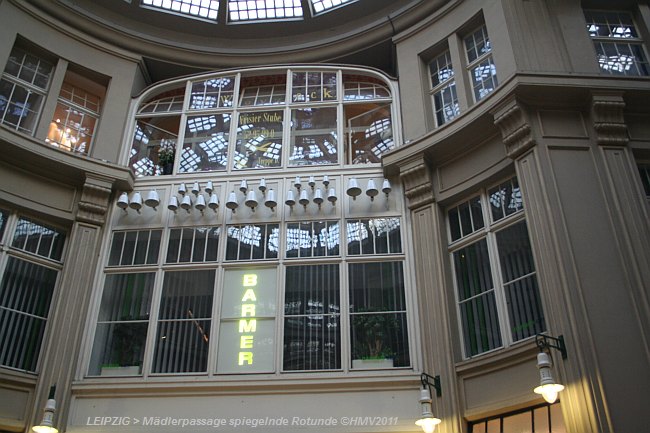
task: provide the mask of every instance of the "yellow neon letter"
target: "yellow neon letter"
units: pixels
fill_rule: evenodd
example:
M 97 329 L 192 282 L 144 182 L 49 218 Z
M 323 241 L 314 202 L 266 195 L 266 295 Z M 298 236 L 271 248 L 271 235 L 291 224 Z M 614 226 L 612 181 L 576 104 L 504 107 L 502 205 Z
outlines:
M 253 341 L 254 337 L 251 335 L 242 335 L 240 338 L 240 348 L 244 349 L 245 348 L 253 348 Z
M 257 285 L 257 275 L 255 274 L 244 274 L 243 279 L 243 286 L 248 287 Z
M 239 352 L 239 358 L 238 365 L 242 366 L 245 363 L 249 365 L 253 365 L 253 353 L 251 352 Z
M 239 322 L 239 333 L 250 332 L 256 332 L 256 319 L 247 320 L 243 319 L 242 318 Z
M 255 317 L 255 304 L 242 304 L 241 315 L 241 317 L 246 317 L 247 315 L 251 317 Z
M 247 289 L 242 299 L 242 302 L 249 301 L 256 301 L 256 296 L 253 290 L 254 289 Z

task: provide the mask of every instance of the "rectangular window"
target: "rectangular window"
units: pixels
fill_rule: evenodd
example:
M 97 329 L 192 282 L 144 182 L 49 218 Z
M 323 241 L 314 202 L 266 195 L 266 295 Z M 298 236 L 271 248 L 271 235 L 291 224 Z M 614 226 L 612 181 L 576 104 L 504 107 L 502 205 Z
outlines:
M 650 164 L 639 164 L 638 167 L 639 172 L 642 184 L 647 198 L 650 199 Z
M 453 66 L 452 66 L 450 53 L 448 50 L 435 58 L 429 65 L 431 81 L 431 94 L 433 98 L 434 114 L 436 121 L 438 127 L 450 121 L 460 114 L 460 110 L 456 88 Z
M 130 155 L 129 165 L 137 177 L 172 174 L 174 166 L 176 147 L 180 125 L 180 115 L 140 118 L 136 122 Z
M 282 85 L 273 85 L 253 87 L 244 88 L 242 91 L 240 106 L 253 106 L 276 105 L 285 103 L 286 87 L 283 83 Z
M 289 258 L 304 257 L 316 257 L 335 256 L 339 255 L 340 235 L 340 225 L 338 221 L 311 221 L 313 222 L 291 223 L 287 224 L 286 243 L 286 255 Z
M 334 72 L 293 72 L 292 77 L 292 102 L 324 102 L 337 100 L 337 74 Z
M 496 69 L 492 57 L 492 49 L 486 26 L 484 24 L 464 39 L 468 65 L 467 67 L 470 76 L 475 102 L 481 100 L 495 89 L 498 84 Z
M 332 370 L 341 368 L 340 297 L 340 287 L 339 266 L 335 264 L 288 266 L 286 271 L 284 311 L 284 340 L 283 371 L 305 370 Z
M 54 68 L 53 63 L 47 60 L 41 55 L 32 50 L 27 50 L 14 45 L 0 81 L 0 123 L 8 127 L 30 135 L 34 133 Z
M 170 230 L 170 236 L 166 259 L 166 263 L 185 263 L 208 262 L 217 260 L 217 250 L 221 228 L 217 227 L 196 227 L 194 228 L 178 228 Z
M 227 76 L 225 77 L 215 78 L 192 83 L 189 105 L 189 110 L 194 110 L 232 107 L 233 103 L 235 88 L 235 76 Z
M 345 134 L 347 142 L 346 150 L 348 163 L 355 164 L 380 163 L 382 155 L 394 147 L 391 108 L 390 103 L 381 103 L 367 102 L 344 105 L 345 127 Z
M 410 365 L 409 356 L 403 269 L 403 262 L 382 262 L 380 263 L 357 263 L 349 265 L 350 316 L 351 368 L 369 369 L 380 368 L 405 367 Z
M 192 116 L 187 119 L 179 172 L 183 173 L 188 172 L 226 170 L 228 159 L 228 149 L 231 113 L 213 114 L 199 116 Z
M 178 272 L 165 272 L 160 303 L 156 341 L 152 369 L 152 373 L 173 373 L 206 372 L 209 349 L 212 315 L 212 305 L 215 277 L 215 270 L 195 270 Z
M 88 154 L 95 130 L 100 113 L 101 103 L 106 91 L 106 85 L 95 81 L 72 71 L 68 69 L 61 88 L 54 116 L 50 125 L 46 141 L 54 146 L 64 150 Z
M 644 45 L 635 25 L 631 14 L 627 12 L 584 10 L 588 32 L 594 44 L 597 61 L 602 72 L 615 75 L 645 76 L 650 75 L 650 70 L 644 49 Z
M 151 264 L 157 263 L 159 253 L 161 236 L 162 230 L 142 230 L 140 231 L 115 231 L 113 235 L 109 257 L 109 266 L 133 266 Z
M 282 155 L 282 140 L 284 111 L 264 111 L 262 112 L 245 112 L 239 114 L 234 160 L 234 169 L 263 168 L 280 167 Z
M 91 367 L 89 373 L 93 375 L 125 376 L 142 374 L 142 366 L 144 358 L 145 346 L 151 306 L 155 273 L 132 273 L 128 274 L 109 274 L 106 278 L 92 353 Z
M 378 218 L 376 219 L 347 220 L 346 224 L 348 244 L 347 243 L 348 255 L 356 255 L 397 254 L 402 253 L 401 239 L 400 218 Z
M 273 259 L 278 258 L 279 244 L 279 224 L 258 224 L 256 225 L 251 225 L 229 226 L 226 231 L 227 235 L 226 242 L 226 260 L 250 260 Z
M 0 263 L 5 264 L 1 269 L 0 289 L 0 365 L 34 373 L 37 369 L 41 345 L 59 272 L 64 248 L 65 234 L 59 230 L 9 212 L 0 210 L 0 243 L 5 243 L 0 252 Z M 13 227 L 13 231 L 5 233 L 7 229 Z
M 334 164 L 338 162 L 337 117 L 337 110 L 334 106 L 325 108 L 299 108 L 291 110 L 291 130 L 290 143 L 291 143 L 289 160 L 291 166 L 307 165 Z
M 546 329 L 526 222 L 523 218 L 523 202 L 516 178 L 512 178 L 448 210 L 450 249 L 454 271 L 460 324 L 463 332 L 463 344 L 466 356 L 470 357 L 535 335 Z
M 476 421 L 469 423 L 468 429 L 469 433 L 490 433 L 513 432 L 554 433 L 565 433 L 566 429 L 561 411 L 560 404 L 558 403 L 551 405 L 546 405 L 540 406 Z

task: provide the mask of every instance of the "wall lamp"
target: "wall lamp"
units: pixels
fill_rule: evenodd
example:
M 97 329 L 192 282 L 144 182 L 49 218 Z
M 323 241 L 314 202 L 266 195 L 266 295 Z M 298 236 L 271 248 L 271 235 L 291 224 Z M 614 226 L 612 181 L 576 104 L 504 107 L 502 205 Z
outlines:
M 42 420 L 40 424 L 32 427 L 32 430 L 37 433 L 58 433 L 58 429 L 54 425 L 53 419 L 56 408 L 55 393 L 56 385 L 51 386 L 47 402 L 46 403 Z
M 441 397 L 441 387 L 440 376 L 432 376 L 422 372 L 421 377 L 421 381 L 422 387 L 419 401 L 421 405 L 422 414 L 420 419 L 415 422 L 417 426 L 421 427 L 424 433 L 430 433 L 434 432 L 436 426 L 441 423 L 441 419 L 434 417 L 432 411 L 432 399 L 430 391 L 432 387 L 435 389 L 437 397 Z
M 550 352 L 551 348 L 557 349 L 561 354 L 563 360 L 567 358 L 567 352 L 563 336 L 561 335 L 557 338 L 542 334 L 536 335 L 536 344 L 540 351 L 537 357 L 537 366 L 540 376 L 540 385 L 534 388 L 534 392 L 543 396 L 544 400 L 551 404 L 557 400 L 558 394 L 564 389 L 564 385 L 557 383 L 553 377 L 551 369 L 553 364 Z

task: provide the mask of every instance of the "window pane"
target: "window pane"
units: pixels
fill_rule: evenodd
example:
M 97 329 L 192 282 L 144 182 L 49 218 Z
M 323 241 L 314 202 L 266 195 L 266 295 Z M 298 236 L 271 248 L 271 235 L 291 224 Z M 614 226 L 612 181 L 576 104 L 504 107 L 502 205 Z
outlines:
M 8 213 L 4 211 L 0 210 L 0 244 L 1 244 L 3 240 L 3 236 L 6 225 L 6 222 L 8 217 Z
M 482 99 L 494 90 L 498 84 L 496 73 L 496 68 L 491 57 L 487 57 L 487 58 L 471 69 L 472 86 L 474 90 L 475 101 L 478 101 Z
M 187 121 L 179 171 L 186 172 L 225 170 L 227 165 L 229 136 L 231 114 L 211 114 L 209 115 L 188 117 Z
M 233 107 L 235 76 L 230 77 L 221 77 L 193 83 L 190 98 L 189 109 L 192 110 Z
M 283 370 L 324 370 L 341 368 L 340 349 L 340 331 L 339 270 L 338 265 L 328 265 L 300 266 L 290 266 L 286 268 L 285 297 L 284 347 Z
M 344 107 L 347 148 L 349 164 L 379 163 L 383 154 L 394 147 L 392 129 L 391 104 L 364 103 L 362 104 L 349 104 Z
M 210 270 L 186 272 L 166 272 L 163 284 L 155 349 L 153 362 L 152 373 L 206 372 L 212 311 L 212 303 L 215 275 L 214 271 Z
M 506 417 L 503 418 L 503 432 L 532 432 L 532 413 L 529 411 L 517 414 Z
M 314 221 L 316 222 L 298 223 L 291 223 L 287 224 L 286 244 L 286 253 L 288 258 L 295 257 L 314 257 L 338 255 L 339 235 L 340 237 L 339 223 L 334 221 Z
M 145 274 L 107 274 L 101 305 L 89 373 L 93 375 L 137 375 L 142 373 L 142 368 L 155 274 L 150 272 Z
M 36 222 L 21 217 L 15 231 L 12 246 L 34 254 L 54 260 L 60 260 L 62 253 L 65 236 L 59 231 Z
M 240 114 L 237 130 L 237 138 L 234 159 L 234 169 L 279 167 L 281 163 L 282 151 L 283 111 L 265 111 L 263 112 L 248 112 Z
M 290 165 L 304 165 L 333 164 L 338 162 L 337 117 L 337 108 L 331 108 L 308 108 L 292 110 L 291 131 Z
M 279 246 L 279 224 L 261 225 L 252 225 L 230 226 L 227 228 L 226 251 L 226 260 L 248 260 L 277 258 Z
M 180 125 L 180 116 L 168 116 L 140 119 L 136 122 L 130 157 L 129 165 L 137 177 L 145 176 L 162 175 L 172 174 L 175 157 L 177 139 Z
M 143 230 L 141 231 L 114 232 L 109 257 L 109 266 L 118 266 L 116 265 L 128 266 L 150 264 L 156 263 L 160 246 L 161 230 Z
M 0 123 L 18 131 L 28 134 L 33 134 L 43 101 L 43 95 L 4 79 L 0 79 Z
M 408 339 L 406 321 L 406 309 L 404 295 L 403 268 L 402 262 L 350 264 L 349 269 L 352 357 L 352 368 L 385 368 L 405 366 L 409 366 Z M 371 359 L 387 359 L 390 363 L 365 363 L 360 361 Z
M 333 101 L 337 100 L 336 77 L 336 73 L 324 72 L 294 72 L 292 76 L 292 102 L 320 102 Z
M 523 201 L 520 189 L 516 178 L 512 178 L 512 179 L 488 191 L 491 212 L 493 221 L 497 221 L 505 217 L 523 209 Z
M 376 219 L 352 220 L 347 220 L 348 250 L 348 255 L 371 254 L 378 254 L 401 253 L 401 239 L 400 218 L 378 218 Z
M 166 261 L 168 263 L 181 263 L 194 262 L 215 261 L 217 256 L 217 251 L 220 232 L 220 228 L 202 227 L 197 228 L 171 229 Z
M 3 349 L 0 353 L 0 364 L 9 367 L 35 372 L 40 351 L 41 344 L 52 297 L 58 273 L 54 270 L 9 256 L 0 287 L 0 339 L 3 343 Z

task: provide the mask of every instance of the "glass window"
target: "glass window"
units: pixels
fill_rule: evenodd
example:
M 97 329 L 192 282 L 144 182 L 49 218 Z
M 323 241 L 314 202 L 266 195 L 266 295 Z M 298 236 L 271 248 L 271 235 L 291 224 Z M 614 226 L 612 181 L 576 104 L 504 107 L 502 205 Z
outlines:
M 432 88 L 431 93 L 433 98 L 434 110 L 434 115 L 438 126 L 445 124 L 460 114 L 460 110 L 454 77 L 454 71 L 452 66 L 450 52 L 446 51 L 435 58 L 429 65 Z
M 621 75 L 644 76 L 650 75 L 650 70 L 644 50 L 643 41 L 638 33 L 630 13 L 625 12 L 585 10 L 584 12 L 588 32 L 594 44 L 597 60 L 602 72 L 614 75 Z
M 10 128 L 30 135 L 34 133 L 46 93 L 48 89 L 54 66 L 51 62 L 32 52 L 14 45 L 0 80 L 0 123 Z
M 231 116 L 230 112 L 221 114 L 212 114 L 200 116 L 189 116 L 187 120 L 179 170 L 180 173 L 202 171 L 223 170 L 227 168 L 229 135 Z
M 113 234 L 108 266 L 129 266 L 151 264 L 157 263 L 160 246 L 161 234 L 162 230 L 144 230 L 140 231 L 118 231 Z
M 348 4 L 353 2 L 357 0 L 311 0 L 311 2 L 313 9 L 316 14 L 321 13 L 327 12 L 336 8 L 340 6 Z
M 239 21 L 279 20 L 281 19 L 296 18 L 302 17 L 303 13 L 301 4 L 301 0 L 285 0 L 263 1 L 237 0 L 229 0 L 228 4 L 229 20 L 234 22 Z
M 39 355 L 58 272 L 50 268 L 24 260 L 9 256 L 0 285 L 0 339 L 3 343 L 3 349 L 0 353 L 0 365 L 32 372 L 36 371 Z
M 291 165 L 295 166 L 304 165 L 333 164 L 338 163 L 337 116 L 337 111 L 335 107 L 329 108 L 300 108 L 291 110 L 291 146 L 289 160 Z
M 101 375 L 122 376 L 142 374 L 142 370 L 152 297 L 155 273 L 134 273 L 130 274 L 111 274 L 107 275 L 103 293 L 93 348 L 91 364 L 89 374 L 94 375 Z
M 489 433 L 512 432 L 556 433 L 565 433 L 566 431 L 559 402 L 552 405 L 545 405 L 526 409 L 493 417 L 486 419 L 470 422 L 468 428 L 469 433 Z
M 389 103 L 361 103 L 359 104 L 348 104 L 344 107 L 347 148 L 349 163 L 355 164 L 380 163 L 382 155 L 394 147 L 391 111 Z
M 207 362 L 211 331 L 212 304 L 215 276 L 215 270 L 192 270 L 194 271 L 165 272 L 159 311 L 156 342 L 154 352 L 152 373 L 174 373 L 205 372 L 207 368 Z
M 277 105 L 285 103 L 286 87 L 285 85 L 267 85 L 269 86 L 250 87 L 243 89 L 240 104 L 242 106 L 254 106 Z
M 263 111 L 261 112 L 248 112 L 240 113 L 237 131 L 237 136 L 234 159 L 234 169 L 281 167 L 282 152 L 283 111 Z
M 97 82 L 75 72 L 68 70 L 61 88 L 56 109 L 45 141 L 54 146 L 64 150 L 87 154 L 89 150 L 95 131 L 96 124 L 99 118 L 102 99 L 104 98 L 106 90 L 105 84 Z
M 62 254 L 65 239 L 65 235 L 61 231 L 30 220 L 25 218 L 20 218 L 14 233 L 12 247 L 19 249 L 53 260 L 60 261 Z
M 217 20 L 219 5 L 219 0 L 203 0 L 199 1 L 195 0 L 141 0 L 141 5 L 162 11 L 184 15 L 191 17 L 207 19 L 213 21 Z
M 334 72 L 293 72 L 292 77 L 292 102 L 324 102 L 337 100 L 337 74 Z
M 404 292 L 403 266 L 401 262 L 385 262 L 381 263 L 362 263 L 349 265 L 350 313 L 350 328 L 352 368 L 385 368 L 409 366 L 408 334 L 406 319 L 406 308 Z
M 340 226 L 338 221 L 308 221 L 310 222 L 292 223 L 287 224 L 286 243 L 286 254 L 288 258 L 303 257 L 314 257 L 335 256 L 339 255 L 340 233 Z
M 3 242 L 3 236 L 7 221 L 9 214 L 6 212 L 0 209 L 0 244 L 4 243 Z
M 185 86 L 181 86 L 161 93 L 153 96 L 141 104 L 138 113 L 158 113 L 181 112 L 183 105 L 185 90 Z
M 284 336 L 283 371 L 301 370 L 328 370 L 341 369 L 340 298 L 339 266 L 334 264 L 287 266 L 286 271 L 284 312 Z
M 131 148 L 129 165 L 137 177 L 172 174 L 173 170 L 176 152 L 176 147 L 180 124 L 180 116 L 165 116 L 160 117 L 141 118 L 136 121 L 135 129 Z
M 348 255 L 375 254 L 398 254 L 402 252 L 401 239 L 400 218 L 379 218 L 375 219 L 347 220 Z
M 167 252 L 166 263 L 208 262 L 217 260 L 217 253 L 220 231 L 220 227 L 196 227 L 194 228 L 178 228 L 170 230 L 169 244 Z
M 491 50 L 491 44 L 487 32 L 487 27 L 483 25 L 464 39 L 468 63 L 468 69 L 471 80 L 475 101 L 479 101 L 489 94 L 497 87 L 498 83 L 496 72 L 496 68 L 492 59 Z
M 354 79 L 344 76 L 344 100 L 348 101 L 382 99 L 390 98 L 390 92 L 385 84 L 366 81 L 356 81 L 356 79 L 361 80 L 361 77 Z
M 223 108 L 233 107 L 235 84 L 235 76 L 226 76 L 222 77 L 209 79 L 193 83 L 190 97 L 189 110 Z
M 513 178 L 485 191 L 481 195 L 448 209 L 450 243 L 472 234 L 479 238 L 469 244 L 463 243 L 457 247 L 450 247 L 455 278 L 459 316 L 463 333 L 464 354 L 469 357 L 530 337 L 545 331 L 545 322 L 526 222 L 523 218 L 523 205 L 516 178 Z M 499 221 L 497 228 L 493 228 L 481 203 L 490 202 L 491 221 Z M 502 324 L 508 323 L 507 329 L 502 329 Z M 500 317 L 508 318 L 504 322 Z
M 642 184 L 647 198 L 650 198 L 650 164 L 638 164 L 638 168 L 641 179 Z
M 226 260 L 256 260 L 277 258 L 279 249 L 279 224 L 257 224 L 251 225 L 230 226 L 227 228 L 226 251 Z

